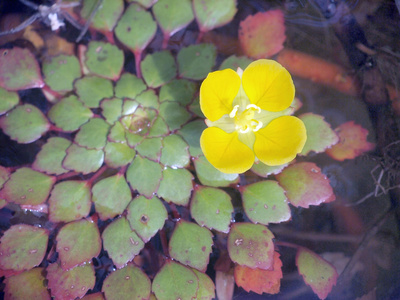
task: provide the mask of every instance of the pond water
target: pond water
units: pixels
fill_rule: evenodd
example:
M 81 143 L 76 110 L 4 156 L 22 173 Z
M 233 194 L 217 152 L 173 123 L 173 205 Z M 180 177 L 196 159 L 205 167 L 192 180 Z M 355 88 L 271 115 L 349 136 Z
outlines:
M 78 44 L 74 42 L 81 31 L 65 20 L 66 26 L 53 33 L 47 25 L 36 21 L 30 35 L 25 29 L 15 35 L 0 35 L 1 52 L 18 47 L 28 49 L 40 66 L 38 72 L 46 84 L 44 88 L 4 88 L 19 93 L 18 105 L 31 104 L 49 118 L 48 128 L 31 142 L 19 143 L 22 133 L 8 133 L 9 126 L 3 125 L 0 135 L 0 160 L 2 185 L 6 185 L 12 173 L 24 167 L 31 168 L 53 178 L 50 186 L 67 181 L 86 182 L 89 196 L 86 212 L 74 208 L 70 216 L 64 216 L 62 209 L 70 209 L 66 203 L 59 207 L 53 203 L 63 201 L 61 192 L 56 198 L 54 190 L 46 192 L 43 201 L 17 204 L 12 198 L 18 191 L 0 193 L 0 199 L 5 199 L 0 212 L 1 236 L 14 225 L 27 224 L 46 229 L 49 240 L 43 260 L 27 269 L 39 266 L 50 275 L 49 266 L 60 262 L 58 245 L 63 243 L 59 233 L 63 227 L 86 218 L 94 224 L 99 235 L 98 252 L 76 264 L 91 261 L 95 276 L 89 294 L 102 292 L 112 298 L 104 283 L 107 276 L 134 259 L 149 281 L 154 281 L 164 263 L 170 259 L 206 272 L 215 284 L 220 271 L 227 279 L 216 282 L 219 299 L 229 299 L 230 292 L 223 293 L 223 283 L 233 290 L 233 299 L 319 299 L 299 273 L 296 264 L 296 245 L 312 250 L 334 266 L 339 276 L 327 299 L 400 299 L 399 231 L 400 227 L 399 158 L 399 128 L 400 100 L 395 89 L 400 86 L 400 12 L 395 1 L 313 1 L 291 0 L 285 1 L 237 0 L 237 13 L 223 25 L 199 33 L 199 23 L 194 20 L 182 24 L 181 28 L 167 40 L 160 27 L 160 18 L 156 35 L 140 45 L 132 45 L 114 31 L 89 29 Z M 227 225 L 255 222 L 243 206 L 243 191 L 253 184 L 264 181 L 266 176 L 250 171 L 235 177 L 215 175 L 202 160 L 198 137 L 205 126 L 198 102 L 198 88 L 208 72 L 216 70 L 230 55 L 241 56 L 248 54 L 238 40 L 239 27 L 248 16 L 275 10 L 283 12 L 286 38 L 282 49 L 267 57 L 277 60 L 292 74 L 297 98 L 303 103 L 295 115 L 300 116 L 307 113 L 323 116 L 333 130 L 350 120 L 367 133 L 367 142 L 375 144 L 374 151 L 361 150 L 353 158 L 341 160 L 320 150 L 296 158 L 296 164 L 304 162 L 314 163 L 329 180 L 336 200 L 307 208 L 290 205 L 290 220 L 268 225 L 283 264 L 280 292 L 275 295 L 250 293 L 234 284 L 232 273 L 235 259 L 227 254 L 228 230 L 211 230 L 213 247 L 204 269 L 181 261 L 183 249 L 168 244 L 180 222 L 211 226 L 194 218 L 193 202 L 199 187 L 209 186 L 229 196 L 233 203 L 232 222 Z M 118 219 L 128 219 L 133 230 L 134 210 L 129 200 L 156 195 L 163 200 L 158 219 L 169 213 L 165 224 L 161 224 L 147 240 L 140 234 L 142 246 L 136 253 L 130 252 L 126 261 L 119 262 L 111 252 L 119 250 L 105 244 L 115 242 L 102 234 Z M 88 70 L 91 51 L 77 45 L 89 46 L 91 41 L 101 41 L 116 45 L 123 55 L 122 69 L 107 77 L 103 86 L 110 84 L 111 94 L 99 97 L 97 104 L 89 104 L 96 95 L 86 100 L 75 84 L 81 77 L 95 74 L 103 79 L 102 71 Z M 38 155 L 50 138 L 60 137 L 83 148 L 101 152 L 102 160 L 91 163 L 95 159 L 74 149 L 75 156 L 69 160 L 64 154 L 59 163 L 63 172 L 49 171 L 51 166 L 39 166 Z M 62 52 L 75 57 L 79 69 L 73 87 L 56 89 L 58 78 L 52 84 L 44 66 L 49 58 Z M 62 120 L 53 108 L 60 99 L 78 94 L 88 111 L 75 113 L 91 115 L 73 129 L 66 128 L 76 120 Z M 13 29 L 36 10 L 21 3 L 8 1 L 0 3 L 0 31 Z M 129 198 L 120 210 L 115 201 L 105 202 L 106 209 L 94 200 L 96 184 L 107 178 L 124 178 L 125 185 L 113 194 L 113 198 Z M 175 77 L 193 83 L 193 91 L 189 100 L 162 100 L 162 88 Z M 102 134 L 96 128 L 80 140 L 76 132 L 88 119 L 105 119 L 104 145 L 91 147 L 91 137 Z M 162 68 L 170 63 L 169 56 L 160 60 L 156 71 L 137 61 L 160 51 L 163 46 L 170 51 L 173 68 L 178 69 L 171 75 Z M 181 50 L 197 44 L 214 44 L 213 48 L 196 50 L 194 55 L 206 58 L 190 70 L 192 58 L 180 61 Z M 142 90 L 130 80 L 130 87 L 118 86 L 121 81 L 121 71 L 139 75 L 141 69 L 146 85 Z M 120 153 L 131 157 L 124 162 L 110 154 L 116 151 L 107 149 L 106 144 L 127 143 L 135 154 Z M 71 11 L 64 11 L 84 27 L 85 21 L 79 19 L 80 6 Z M 152 141 L 146 144 L 141 138 L 154 127 L 164 133 L 151 135 Z M 106 109 L 104 97 L 114 103 L 120 100 L 117 113 Z M 3 288 L 13 285 L 1 276 L 1 295 L 8 295 Z M 22 272 L 17 268 L 7 274 L 5 266 L 0 275 L 8 277 Z M 207 62 L 215 50 L 215 64 L 207 71 Z M 129 94 L 133 85 L 140 90 L 131 102 Z M 63 116 L 72 106 L 72 100 L 58 112 Z M 34 179 L 27 175 L 16 185 L 21 186 Z M 166 126 L 155 127 L 157 117 L 163 119 Z M 107 194 L 112 185 L 107 185 L 97 193 Z M 173 135 L 180 141 L 167 142 L 166 137 Z M 104 53 L 104 57 L 95 56 L 98 61 L 112 59 Z M 161 152 L 170 146 L 172 150 L 168 157 Z M 278 176 L 271 175 L 266 179 L 281 182 Z M 285 55 L 300 55 L 295 59 L 285 60 Z M 62 153 L 73 153 L 68 143 Z M 154 7 L 143 10 L 155 16 Z M 343 77 L 333 79 L 329 77 L 332 72 Z M 52 296 L 60 285 L 53 283 Z M 93 50 L 97 54 L 103 50 L 104 45 Z M 77 195 L 70 195 L 66 202 L 74 200 Z M 94 94 L 101 84 L 88 92 Z M 113 234 L 125 234 L 121 228 Z M 152 286 L 156 296 L 162 293 Z M 349 136 L 355 143 L 359 136 Z M 129 4 L 121 6 L 126 13 Z M 205 75 L 197 73 L 204 67 Z M 112 73 L 116 63 L 108 69 Z M 126 185 L 128 192 L 120 192 Z M 119 138 L 122 129 L 123 142 Z M 136 115 L 127 113 L 131 109 Z

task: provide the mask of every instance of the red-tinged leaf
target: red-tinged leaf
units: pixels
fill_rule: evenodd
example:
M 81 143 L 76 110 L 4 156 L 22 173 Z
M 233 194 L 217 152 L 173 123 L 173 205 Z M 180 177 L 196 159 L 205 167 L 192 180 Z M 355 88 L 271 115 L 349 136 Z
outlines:
M 276 54 L 283 49 L 283 44 L 286 38 L 285 33 L 284 16 L 282 10 L 273 10 L 265 12 L 260 12 L 252 16 L 249 16 L 240 23 L 239 32 L 239 41 L 242 49 L 247 56 L 257 59 L 270 57 Z
M 10 49 L 0 49 L 0 86 L 8 90 L 16 91 L 23 89 L 40 88 L 44 86 L 44 83 L 42 79 L 39 65 L 32 53 L 28 49 L 16 48 Z
M 307 208 L 311 205 L 318 205 L 322 203 L 327 203 L 335 200 L 335 196 L 329 180 L 321 171 L 321 169 L 313 163 L 307 162 L 300 163 L 297 163 L 290 166 L 285 169 L 281 173 L 276 176 L 279 183 L 285 190 L 289 202 L 294 206 Z
M 275 294 L 279 293 L 280 289 L 280 281 L 283 276 L 282 271 L 282 263 L 280 259 L 280 255 L 278 252 L 274 252 L 274 263 L 273 270 L 252 269 L 248 267 L 239 265 L 235 266 L 234 274 L 236 283 L 239 287 L 241 287 L 248 292 L 252 291 L 258 294 L 266 293 L 271 294 Z
M 363 154 L 364 153 L 374 149 L 375 145 L 367 141 L 368 130 L 359 125 L 354 123 L 354 121 L 350 121 L 341 125 L 337 128 L 335 130 L 339 137 L 339 142 L 331 148 L 326 151 L 327 154 L 336 160 L 340 161 L 344 161 L 346 159 L 352 159 Z
M 320 299 L 325 299 L 330 292 L 332 288 L 336 283 L 338 276 L 336 269 L 332 265 L 315 253 L 309 250 L 304 248 L 300 248 L 297 253 L 296 258 L 296 263 L 299 272 L 303 277 L 307 285 L 311 286 L 312 290 L 317 294 Z
M 45 279 L 43 275 L 43 268 L 36 268 L 5 279 L 4 281 L 5 285 L 4 293 L 5 299 L 35 299 L 50 300 L 50 296 L 44 282 Z
M 83 300 L 104 300 L 104 297 L 102 293 L 100 292 L 97 293 L 85 295 L 82 299 Z
M 82 298 L 86 294 L 88 290 L 93 288 L 95 284 L 95 273 L 94 268 L 92 264 L 87 264 L 83 266 L 79 266 L 72 269 L 68 271 L 63 270 L 60 266 L 58 262 L 51 264 L 47 267 L 47 273 L 46 277 L 48 281 L 48 287 L 51 291 L 51 295 L 56 299 L 71 299 Z
M 271 268 L 273 264 L 274 245 L 272 240 L 274 237 L 271 231 L 265 226 L 260 224 L 240 223 L 236 223 L 232 225 L 231 230 L 228 236 L 228 250 L 231 260 L 241 265 L 245 265 L 251 268 L 258 268 L 266 270 Z

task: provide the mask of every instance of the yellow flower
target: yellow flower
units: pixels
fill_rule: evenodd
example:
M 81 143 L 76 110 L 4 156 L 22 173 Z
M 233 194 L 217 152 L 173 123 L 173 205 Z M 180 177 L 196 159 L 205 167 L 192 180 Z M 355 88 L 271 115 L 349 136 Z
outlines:
M 260 59 L 251 63 L 244 71 L 239 68 L 237 72 L 227 69 L 210 73 L 203 82 L 200 89 L 200 107 L 206 118 L 207 129 L 203 131 L 200 140 L 202 150 L 208 161 L 216 168 L 225 173 L 242 173 L 250 169 L 257 159 L 270 166 L 285 164 L 293 160 L 302 149 L 306 141 L 306 130 L 302 121 L 296 117 L 290 115 L 293 110 L 290 106 L 294 98 L 295 89 L 289 72 L 276 61 L 264 59 Z

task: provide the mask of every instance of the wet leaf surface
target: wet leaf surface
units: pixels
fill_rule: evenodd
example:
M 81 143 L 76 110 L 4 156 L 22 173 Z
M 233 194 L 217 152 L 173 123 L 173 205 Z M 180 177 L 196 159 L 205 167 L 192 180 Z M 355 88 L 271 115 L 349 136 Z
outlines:
M 281 173 L 276 176 L 279 183 L 285 190 L 289 202 L 296 207 L 302 207 L 306 208 L 310 205 L 319 205 L 322 203 L 327 203 L 335 200 L 335 196 L 329 180 L 321 171 L 321 169 L 313 163 L 305 162 L 297 163 L 290 166 L 285 169 Z
M 83 105 L 83 103 L 78 100 L 76 96 L 72 95 L 62 99 L 51 108 L 48 114 L 49 119 L 58 127 L 66 131 L 73 131 L 77 130 L 80 126 L 88 121 L 93 115 L 92 111 L 90 109 Z
M 88 46 L 86 54 L 86 60 L 85 62 L 87 67 L 91 73 L 108 79 L 115 80 L 119 78 L 122 71 L 123 66 L 124 62 L 124 56 L 123 51 L 114 45 L 104 42 L 95 41 L 91 41 Z
M 44 283 L 45 277 L 43 276 L 44 270 L 43 268 L 35 268 L 28 271 L 9 277 L 4 279 L 5 287 L 4 291 L 5 299 L 36 299 L 51 300 L 50 295 Z
M 375 145 L 367 141 L 368 130 L 359 125 L 354 123 L 354 121 L 350 121 L 341 125 L 337 128 L 335 130 L 339 137 L 339 142 L 331 148 L 326 151 L 327 154 L 333 158 L 339 161 L 343 161 L 346 159 L 352 159 L 374 149 Z
M 59 175 L 65 173 L 69 171 L 62 166 L 62 162 L 66 155 L 67 148 L 71 145 L 70 141 L 64 138 L 58 137 L 52 137 L 47 140 L 46 144 L 43 145 L 41 150 L 37 155 L 32 167 L 36 170 L 52 175 Z
M 61 268 L 58 262 L 49 265 L 46 269 L 47 273 L 46 277 L 48 281 L 48 287 L 51 291 L 51 296 L 57 299 L 71 299 L 82 298 L 86 294 L 88 290 L 93 289 L 95 282 L 95 272 L 92 264 L 88 264 L 83 266 L 79 266 L 67 271 Z
M 0 86 L 11 91 L 15 91 L 36 88 L 40 88 L 44 86 L 44 83 L 42 79 L 39 65 L 33 54 L 27 49 L 25 49 L 16 47 L 12 49 L 0 49 Z
M 49 200 L 49 219 L 53 222 L 68 222 L 81 219 L 85 217 L 89 214 L 91 206 L 91 199 L 90 188 L 85 181 L 70 180 L 57 183 L 51 192 Z
M 16 92 L 12 92 L 5 90 L 6 89 L 0 87 L 0 99 L 2 99 L 2 101 L 0 101 L 0 115 L 4 114 L 5 113 L 15 107 L 19 102 L 19 96 Z
M 124 268 L 115 271 L 110 274 L 104 281 L 103 285 L 102 290 L 105 295 L 106 299 L 118 300 L 143 299 L 148 299 L 150 295 L 151 289 L 151 284 L 150 280 L 144 272 L 139 268 L 133 265 L 129 265 Z
M 84 263 L 90 262 L 92 258 L 99 255 L 101 248 L 101 240 L 99 230 L 96 224 L 90 220 L 82 219 L 83 220 L 74 221 L 63 226 L 58 233 L 56 238 L 57 242 L 57 250 L 61 263 L 62 270 L 68 270 Z
M 285 191 L 276 181 L 268 180 L 266 181 L 262 181 L 243 187 L 242 191 L 242 196 L 243 206 L 246 214 L 253 223 L 258 223 L 266 225 L 270 223 L 280 223 L 289 220 L 291 216 L 290 208 L 289 208 L 285 194 Z
M 150 160 L 137 155 L 133 161 L 130 165 L 127 170 L 126 177 L 132 188 L 137 190 L 141 194 L 142 194 L 148 198 L 151 198 L 157 190 L 162 176 L 162 169 L 160 165 Z
M 189 79 L 197 80 L 204 79 L 207 75 L 212 69 L 215 63 L 216 55 L 216 49 L 214 45 L 210 44 L 200 44 L 196 45 L 191 45 L 187 47 L 180 50 L 177 56 L 177 60 L 179 68 L 179 76 Z
M 76 93 L 78 96 L 80 101 L 85 105 L 90 108 L 98 108 L 99 104 L 102 99 L 107 98 L 113 97 L 114 94 L 112 82 L 108 79 L 96 76 L 91 75 L 85 76 L 75 81 L 74 86 Z
M 191 222 L 179 221 L 176 225 L 173 233 L 169 242 L 169 251 L 171 258 L 175 259 L 183 264 L 205 272 L 209 261 L 209 256 L 212 251 L 212 247 L 213 243 L 212 238 L 212 233 L 207 229 Z
M 190 162 L 189 158 L 190 158 L 188 150 L 188 145 L 180 136 L 175 134 L 170 135 L 165 137 L 162 141 L 162 145 L 160 162 L 166 166 L 173 168 L 182 168 L 187 166 Z
M 217 1 L 209 0 L 193 0 L 193 7 L 197 22 L 199 26 L 201 32 L 205 32 L 224 25 L 230 22 L 233 18 L 237 11 L 236 6 L 236 0 L 221 0 Z
M 307 249 L 303 248 L 299 248 L 296 257 L 296 263 L 299 272 L 302 276 L 307 285 L 311 286 L 312 290 L 317 294 L 320 299 L 325 299 L 328 295 L 333 287 L 336 283 L 338 276 L 336 269 L 332 265 L 315 253 Z
M 157 193 L 159 197 L 163 198 L 166 202 L 170 202 L 174 203 L 178 205 L 188 205 L 192 189 L 193 189 L 193 175 L 186 169 L 174 169 L 167 167 L 162 171 L 162 179 Z
M 278 252 L 274 252 L 274 262 L 273 269 L 271 270 L 253 269 L 243 265 L 235 265 L 234 273 L 235 279 L 236 284 L 241 287 L 248 292 L 252 291 L 258 294 L 266 293 L 271 294 L 275 294 L 279 293 L 280 289 L 280 281 L 283 277 L 282 270 L 282 262 L 279 257 L 281 256 Z
M 12 173 L 9 180 L 5 184 L 1 193 L 4 198 L 9 202 L 13 202 L 17 204 L 24 205 L 38 205 L 44 203 L 47 199 L 49 195 L 51 189 L 55 181 L 55 178 L 33 170 L 32 169 L 23 167 L 19 169 Z
M 67 154 L 63 162 L 63 167 L 64 167 L 70 170 L 84 174 L 88 174 L 96 171 L 102 166 L 104 159 L 104 152 L 101 150 L 92 149 L 88 149 L 79 146 L 73 143 L 67 150 Z
M 6 230 L 0 240 L 0 268 L 3 270 L 12 270 L 19 271 L 32 269 L 34 267 L 39 265 L 42 261 L 46 253 L 48 241 L 48 231 L 44 229 L 29 225 L 23 224 L 12 225 L 8 230 Z
M 323 116 L 318 115 L 311 113 L 307 113 L 298 117 L 305 123 L 307 134 L 307 140 L 301 153 L 302 155 L 306 155 L 313 151 L 316 153 L 320 153 L 331 147 L 337 143 L 339 139 L 336 133 L 332 130 L 330 125 L 325 121 Z
M 149 54 L 141 61 L 141 66 L 143 77 L 148 87 L 156 88 L 170 81 L 176 77 L 177 69 L 176 65 L 175 60 L 170 51 L 162 51 Z
M 83 147 L 90 149 L 101 149 L 105 146 L 110 126 L 101 118 L 91 118 L 88 122 L 81 126 L 78 132 L 75 137 L 75 143 Z
M 270 269 L 273 265 L 273 261 L 274 245 L 272 240 L 274 237 L 271 231 L 265 226 L 260 224 L 240 223 L 234 223 L 231 227 L 228 237 L 228 249 L 229 255 L 232 261 L 240 265 L 244 265 L 254 269 L 255 268 L 266 270 Z
M 51 57 L 43 62 L 42 70 L 44 75 L 45 83 L 53 90 L 59 92 L 65 92 L 73 90 L 73 81 L 81 76 L 81 68 L 77 57 L 62 54 L 55 57 Z
M 93 186 L 92 191 L 92 199 L 95 205 L 96 211 L 98 213 L 101 220 L 105 220 L 113 218 L 118 215 L 123 213 L 123 212 L 132 198 L 130 189 L 127 183 L 123 174 L 117 174 L 106 178 L 99 181 Z
M 191 202 L 190 211 L 192 216 L 199 225 L 204 226 L 210 229 L 214 229 L 225 233 L 229 233 L 229 226 L 232 219 L 233 207 L 231 201 L 231 197 L 223 190 L 215 188 L 198 186 L 195 189 Z
M 143 196 L 138 196 L 128 205 L 127 212 L 128 210 L 127 218 L 129 222 L 132 229 L 135 230 L 145 243 L 149 241 L 159 230 L 163 228 L 165 221 L 168 217 L 166 209 L 162 202 L 156 197 L 149 199 Z
M 171 260 L 167 260 L 164 265 L 154 278 L 152 285 L 152 290 L 155 294 L 158 300 L 183 299 L 192 299 L 196 297 L 199 285 L 197 276 L 195 274 L 191 269 Z
M 276 54 L 283 49 L 283 44 L 286 39 L 285 31 L 284 16 L 283 12 L 278 9 L 276 10 L 271 10 L 264 12 L 258 12 L 257 14 L 248 16 L 247 18 L 240 22 L 239 31 L 239 39 L 240 45 L 246 55 L 249 57 L 257 59 L 264 58 L 268 58 Z
M 13 140 L 17 141 L 18 143 L 25 144 L 33 142 L 37 140 L 49 130 L 50 125 L 47 119 L 40 110 L 36 107 L 30 104 L 25 104 L 17 106 L 12 110 L 5 115 L 0 118 L 0 128 Z
M 230 185 L 238 182 L 239 178 L 238 174 L 227 174 L 220 171 L 214 168 L 208 161 L 204 156 L 200 156 L 194 159 L 194 163 L 197 175 L 201 183 L 205 185 L 216 187 L 226 187 Z
M 113 260 L 115 266 L 119 269 L 123 268 L 126 264 L 132 260 L 144 248 L 144 244 L 140 237 L 131 228 L 128 222 L 124 216 L 115 220 L 107 226 L 102 235 L 104 249 L 108 252 L 109 257 Z

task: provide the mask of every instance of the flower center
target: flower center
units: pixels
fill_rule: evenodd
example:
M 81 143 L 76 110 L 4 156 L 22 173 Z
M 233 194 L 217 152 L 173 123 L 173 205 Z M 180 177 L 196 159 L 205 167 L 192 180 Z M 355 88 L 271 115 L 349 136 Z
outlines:
M 255 132 L 262 128 L 263 124 L 261 121 L 257 120 L 256 116 L 261 112 L 261 109 L 257 106 L 253 104 L 248 104 L 244 111 L 239 112 L 239 105 L 235 105 L 229 115 L 230 118 L 234 118 L 235 124 L 235 129 L 242 133 L 247 133 L 251 131 Z

